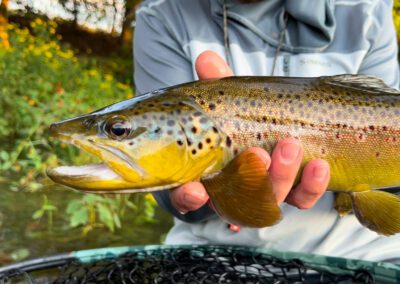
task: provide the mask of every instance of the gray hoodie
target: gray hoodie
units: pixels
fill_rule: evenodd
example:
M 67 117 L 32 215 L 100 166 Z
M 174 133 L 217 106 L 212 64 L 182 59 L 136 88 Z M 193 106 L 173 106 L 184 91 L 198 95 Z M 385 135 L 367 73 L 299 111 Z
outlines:
M 322 76 L 346 73 L 375 75 L 382 78 L 388 85 L 399 88 L 399 74 L 396 37 L 391 15 L 392 0 L 272 0 L 249 4 L 243 4 L 234 0 L 227 0 L 228 14 L 228 31 L 230 42 L 230 54 L 225 54 L 223 34 L 222 0 L 151 0 L 144 2 L 138 10 L 134 41 L 135 79 L 137 92 L 141 94 L 160 88 L 198 79 L 194 69 L 195 58 L 204 50 L 212 50 L 229 60 L 235 75 L 266 75 L 287 76 Z M 276 226 L 257 230 L 244 228 L 239 232 L 234 232 L 206 206 L 199 210 L 182 215 L 173 208 L 167 192 L 159 192 L 154 195 L 161 206 L 176 216 L 175 225 L 167 237 L 166 242 L 171 244 L 200 243 L 244 244 L 278 249 L 375 260 L 400 260 L 400 234 L 392 237 L 382 237 L 362 227 L 352 215 L 340 219 L 333 208 L 333 194 L 326 193 L 312 209 L 302 211 L 286 204 L 282 205 L 285 218 Z M 277 49 L 285 13 L 287 14 L 287 26 L 279 55 Z M 272 70 L 273 61 L 277 54 L 276 67 Z

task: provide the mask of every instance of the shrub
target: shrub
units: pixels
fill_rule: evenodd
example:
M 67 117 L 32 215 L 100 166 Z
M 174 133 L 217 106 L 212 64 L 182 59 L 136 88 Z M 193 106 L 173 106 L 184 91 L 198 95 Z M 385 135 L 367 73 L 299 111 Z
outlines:
M 116 80 L 112 72 L 98 66 L 96 59 L 81 59 L 69 48 L 60 44 L 60 39 L 56 34 L 56 25 L 53 21 L 46 22 L 38 18 L 30 24 L 30 29 L 20 28 L 16 25 L 9 25 L 9 37 L 11 48 L 7 50 L 0 50 L 0 110 L 2 114 L 0 118 L 0 173 L 4 176 L 20 177 L 14 184 L 14 189 L 23 187 L 33 190 L 40 188 L 42 184 L 46 183 L 45 174 L 46 168 L 55 166 L 59 163 L 87 162 L 88 158 L 82 155 L 74 148 L 53 140 L 48 135 L 48 126 L 53 122 L 92 111 L 111 103 L 133 97 L 132 87 Z M 112 230 L 119 225 L 116 207 L 121 201 L 112 201 L 103 196 L 98 196 L 97 201 L 101 200 L 97 205 L 98 220 Z M 70 222 L 73 226 L 89 223 L 89 219 L 84 216 L 80 220 L 70 208 L 67 214 L 74 219 Z M 89 208 L 92 204 L 84 197 L 80 200 L 72 200 L 71 204 L 80 204 Z M 156 204 L 143 196 L 138 202 L 143 202 L 153 208 Z M 151 215 L 154 210 L 148 209 L 146 218 L 151 220 Z M 47 210 L 39 210 L 35 217 L 44 215 Z M 129 198 L 115 198 L 129 204 Z

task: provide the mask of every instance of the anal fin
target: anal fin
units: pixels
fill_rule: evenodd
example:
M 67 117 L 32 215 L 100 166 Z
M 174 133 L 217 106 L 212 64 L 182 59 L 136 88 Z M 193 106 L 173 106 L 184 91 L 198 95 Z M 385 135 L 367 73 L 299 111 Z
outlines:
M 217 174 L 205 177 L 202 181 L 218 214 L 225 220 L 233 224 L 248 227 L 259 228 L 273 225 L 281 219 L 281 211 L 277 203 L 270 179 L 266 167 L 266 163 L 262 158 L 251 152 L 244 152 L 228 164 L 228 165 Z
M 369 190 L 367 191 L 349 192 L 352 200 L 354 212 L 361 224 L 374 231 L 380 234 L 387 235 L 392 235 L 400 232 L 400 197 L 388 192 L 376 190 Z

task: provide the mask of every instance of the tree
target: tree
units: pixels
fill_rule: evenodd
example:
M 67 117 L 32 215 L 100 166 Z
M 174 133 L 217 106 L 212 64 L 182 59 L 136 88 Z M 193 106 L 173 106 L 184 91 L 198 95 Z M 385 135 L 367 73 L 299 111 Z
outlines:
M 122 29 L 120 37 L 122 47 L 131 45 L 132 35 L 132 27 L 131 25 L 135 18 L 135 15 L 136 7 L 140 4 L 141 0 L 125 0 L 125 5 L 124 14 L 122 22 Z
M 2 0 L 0 6 L 0 48 L 8 49 L 10 46 L 8 38 L 8 34 L 7 30 L 8 20 L 7 13 L 9 0 Z

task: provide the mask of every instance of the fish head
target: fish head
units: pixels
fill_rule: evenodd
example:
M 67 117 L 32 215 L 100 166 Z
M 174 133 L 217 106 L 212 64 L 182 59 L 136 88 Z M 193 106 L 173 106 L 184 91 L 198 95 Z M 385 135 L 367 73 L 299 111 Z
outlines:
M 56 182 L 78 189 L 95 192 L 131 192 L 150 191 L 175 187 L 189 181 L 198 179 L 206 172 L 221 167 L 223 160 L 222 134 L 215 124 L 202 110 L 195 102 L 188 97 L 177 94 L 158 96 L 149 96 L 119 103 L 89 114 L 52 124 L 50 128 L 53 136 L 72 144 L 96 156 L 102 160 L 103 164 L 89 165 L 74 167 L 60 167 L 48 170 L 48 176 Z

